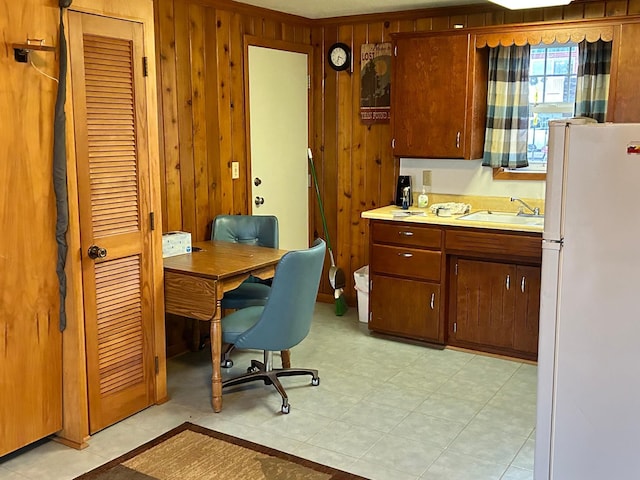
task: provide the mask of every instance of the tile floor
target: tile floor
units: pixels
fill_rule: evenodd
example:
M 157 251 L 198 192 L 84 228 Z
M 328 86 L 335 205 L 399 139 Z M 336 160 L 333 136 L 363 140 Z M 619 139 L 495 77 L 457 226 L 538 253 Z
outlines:
M 88 448 L 79 452 L 49 440 L 0 459 L 0 480 L 70 479 L 132 449 L 137 446 L 186 421 L 240 437 L 372 479 L 407 480 L 498 480 L 532 479 L 535 415 L 536 366 L 452 350 L 437 350 L 370 335 L 352 307 L 344 317 L 335 317 L 332 304 L 318 304 L 311 334 L 292 351 L 292 365 L 319 369 L 321 384 L 317 387 L 310 386 L 308 377 L 284 378 L 291 406 L 290 415 L 280 414 L 281 399 L 274 389 L 259 382 L 238 387 L 224 394 L 224 411 L 213 415 L 210 406 L 210 367 L 208 350 L 183 355 L 168 362 L 169 403 L 149 408 L 94 435 Z M 244 372 L 251 358 L 261 358 L 260 352 L 234 353 L 235 367 L 222 373 L 226 376 Z

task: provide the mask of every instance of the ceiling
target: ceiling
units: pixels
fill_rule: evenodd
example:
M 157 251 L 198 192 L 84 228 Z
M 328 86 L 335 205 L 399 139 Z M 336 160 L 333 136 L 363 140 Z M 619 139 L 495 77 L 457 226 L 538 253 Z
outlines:
M 235 0 L 239 2 L 256 6 L 313 19 L 396 11 L 443 7 L 460 6 L 476 4 L 489 4 L 489 0 Z

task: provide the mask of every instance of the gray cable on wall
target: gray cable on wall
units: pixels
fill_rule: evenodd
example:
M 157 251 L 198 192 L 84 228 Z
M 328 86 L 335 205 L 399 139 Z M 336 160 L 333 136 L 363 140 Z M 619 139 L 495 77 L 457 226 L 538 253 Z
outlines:
M 55 108 L 53 154 L 53 181 L 56 200 L 56 209 L 57 213 L 56 224 L 56 239 L 58 250 L 56 271 L 59 283 L 60 305 L 60 311 L 59 328 L 62 333 L 66 327 L 66 313 L 65 304 L 67 284 L 65 269 L 68 248 L 66 237 L 69 221 L 67 180 L 66 137 L 66 117 L 64 108 L 66 97 L 67 47 L 63 19 L 64 9 L 71 5 L 72 0 L 59 0 L 60 14 L 59 44 L 60 48 L 59 59 L 59 78 Z

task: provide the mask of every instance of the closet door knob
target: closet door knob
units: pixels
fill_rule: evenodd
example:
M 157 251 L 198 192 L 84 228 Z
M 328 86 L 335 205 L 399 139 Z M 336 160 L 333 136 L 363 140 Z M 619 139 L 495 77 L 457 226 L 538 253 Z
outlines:
M 104 248 L 94 245 L 93 245 L 88 248 L 88 254 L 89 258 L 93 259 L 104 258 L 107 256 L 107 250 Z

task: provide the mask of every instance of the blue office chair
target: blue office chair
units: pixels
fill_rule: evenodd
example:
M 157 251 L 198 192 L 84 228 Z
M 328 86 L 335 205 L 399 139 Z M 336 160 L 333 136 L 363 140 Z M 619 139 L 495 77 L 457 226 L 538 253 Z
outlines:
M 228 215 L 219 215 L 213 220 L 211 240 L 216 240 L 255 245 L 273 248 L 278 248 L 279 243 L 278 220 L 276 216 Z M 221 305 L 223 309 L 240 309 L 252 306 L 261 306 L 265 304 L 270 292 L 270 282 L 254 277 L 250 277 L 234 290 L 225 293 Z
M 238 348 L 264 350 L 264 362 L 252 360 L 246 374 L 223 381 L 223 388 L 256 380 L 262 380 L 267 384 L 273 384 L 282 397 L 281 413 L 288 414 L 290 409 L 287 394 L 277 377 L 300 375 L 311 375 L 314 387 L 319 384 L 318 370 L 291 368 L 273 369 L 273 352 L 287 350 L 301 342 L 306 336 L 310 329 L 324 261 L 326 245 L 322 239 L 317 239 L 310 249 L 291 251 L 285 254 L 278 264 L 271 288 L 271 293 L 265 305 L 244 308 L 222 318 L 222 340 Z
M 278 218 L 274 216 L 232 215 L 219 215 L 213 220 L 211 239 L 215 240 L 256 245 L 278 249 L 279 241 Z M 270 293 L 271 280 L 264 280 L 251 276 L 235 289 L 225 293 L 221 302 L 222 309 L 238 310 L 252 306 L 261 306 L 265 305 Z M 230 357 L 234 345 L 226 345 L 221 362 L 222 367 L 229 368 L 233 366 L 233 362 Z

